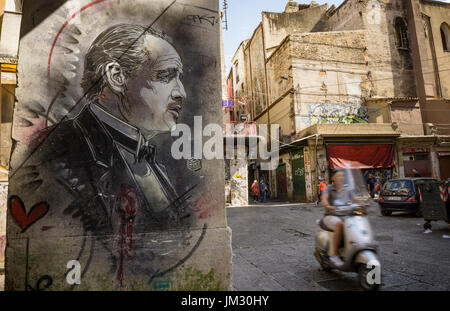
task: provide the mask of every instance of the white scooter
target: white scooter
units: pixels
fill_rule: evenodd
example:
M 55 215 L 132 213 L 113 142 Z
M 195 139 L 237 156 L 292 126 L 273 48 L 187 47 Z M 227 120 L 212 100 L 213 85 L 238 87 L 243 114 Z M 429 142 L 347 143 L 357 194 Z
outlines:
M 337 207 L 334 215 L 342 217 L 344 222 L 343 233 L 343 241 L 338 253 L 344 264 L 340 267 L 334 267 L 329 260 L 330 253 L 330 248 L 333 232 L 325 226 L 322 219 L 319 224 L 320 228 L 316 235 L 316 247 L 314 255 L 322 267 L 323 270 L 328 271 L 332 269 L 337 269 L 346 272 L 357 272 L 359 277 L 359 284 L 365 290 L 376 290 L 379 286 L 376 279 L 370 280 L 369 272 L 376 273 L 375 269 L 381 272 L 381 265 L 377 257 L 377 246 L 374 241 L 374 236 L 367 216 L 365 212 L 365 208 L 359 205 L 354 204 L 349 206 L 343 206 Z

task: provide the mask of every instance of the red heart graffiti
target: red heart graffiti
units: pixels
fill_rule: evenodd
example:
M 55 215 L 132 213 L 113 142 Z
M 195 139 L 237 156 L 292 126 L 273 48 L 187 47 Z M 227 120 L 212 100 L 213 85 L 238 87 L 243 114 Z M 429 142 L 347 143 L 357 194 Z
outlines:
M 22 229 L 22 233 L 26 231 L 30 226 L 41 218 L 47 213 L 49 209 L 49 205 L 45 202 L 38 203 L 33 206 L 27 214 L 24 205 L 22 201 L 19 197 L 15 196 L 10 198 L 10 210 L 13 217 L 17 222 Z

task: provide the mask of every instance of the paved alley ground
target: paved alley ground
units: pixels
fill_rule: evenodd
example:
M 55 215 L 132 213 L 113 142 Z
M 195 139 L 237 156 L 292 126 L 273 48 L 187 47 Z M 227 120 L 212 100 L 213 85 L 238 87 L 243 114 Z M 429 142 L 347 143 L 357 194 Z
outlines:
M 256 205 L 249 207 L 227 207 L 228 224 L 232 230 L 233 262 L 233 290 L 271 290 L 275 291 L 296 290 L 300 291 L 307 290 L 317 291 L 324 290 L 359 290 L 357 283 L 356 273 L 330 272 L 323 272 L 313 256 L 314 244 L 314 237 L 317 227 L 316 220 L 322 218 L 323 208 L 312 204 L 287 204 L 283 205 Z M 380 249 L 380 258 L 382 266 L 381 290 L 403 291 L 408 290 L 450 290 L 450 240 L 442 237 L 450 234 L 450 226 L 444 222 L 432 222 L 432 233 L 424 234 L 423 219 L 408 214 L 395 214 L 389 217 L 375 216 L 370 218 Z

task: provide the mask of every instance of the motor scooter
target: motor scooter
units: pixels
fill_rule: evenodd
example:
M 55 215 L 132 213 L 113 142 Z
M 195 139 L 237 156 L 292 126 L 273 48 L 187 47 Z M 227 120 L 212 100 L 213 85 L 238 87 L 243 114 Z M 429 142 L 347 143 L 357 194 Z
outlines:
M 324 271 L 329 271 L 335 269 L 346 272 L 357 272 L 359 284 L 364 290 L 376 290 L 379 286 L 376 279 L 371 279 L 373 274 L 368 274 L 376 269 L 380 274 L 381 270 L 381 265 L 378 259 L 377 254 L 378 245 L 374 241 L 374 235 L 368 219 L 368 214 L 366 211 L 369 205 L 362 203 L 360 204 L 350 204 L 343 206 L 336 206 L 333 215 L 343 218 L 343 237 L 338 252 L 338 254 L 344 263 L 341 267 L 335 267 L 330 261 L 330 249 L 333 233 L 331 229 L 327 228 L 322 219 L 319 223 L 320 228 L 316 235 L 316 243 L 314 255 Z

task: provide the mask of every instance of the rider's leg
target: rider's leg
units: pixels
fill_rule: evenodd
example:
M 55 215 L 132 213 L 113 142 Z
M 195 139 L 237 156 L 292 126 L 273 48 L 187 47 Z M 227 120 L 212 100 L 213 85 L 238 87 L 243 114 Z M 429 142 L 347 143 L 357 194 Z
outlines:
M 344 264 L 338 255 L 338 249 L 341 241 L 343 229 L 343 222 L 339 217 L 327 215 L 324 219 L 324 224 L 333 231 L 332 241 L 330 247 L 330 260 L 333 266 L 338 267 L 342 266 Z
M 343 224 L 341 220 L 340 222 L 336 222 L 333 235 L 331 248 L 330 251 L 330 256 L 338 256 L 338 251 L 341 241 L 342 234 L 343 228 Z

